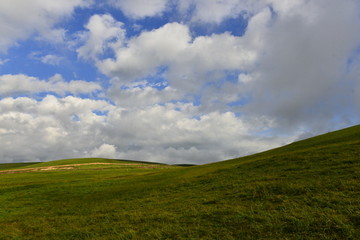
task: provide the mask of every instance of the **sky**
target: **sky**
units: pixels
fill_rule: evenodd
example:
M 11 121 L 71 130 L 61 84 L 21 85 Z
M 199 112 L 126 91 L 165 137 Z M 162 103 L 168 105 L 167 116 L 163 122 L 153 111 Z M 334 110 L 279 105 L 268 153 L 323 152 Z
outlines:
M 355 0 L 98 0 L 0 0 L 0 163 L 46 161 L 68 158 L 97 157 L 151 161 L 172 164 L 181 163 L 202 164 L 234 158 L 273 148 L 316 135 L 358 124 L 360 119 L 360 2 Z

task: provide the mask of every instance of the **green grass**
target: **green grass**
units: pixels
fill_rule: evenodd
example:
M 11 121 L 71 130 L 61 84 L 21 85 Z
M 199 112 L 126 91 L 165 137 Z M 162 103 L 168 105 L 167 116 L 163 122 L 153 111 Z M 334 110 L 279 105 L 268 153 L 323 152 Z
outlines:
M 360 125 L 350 128 L 294 143 L 284 147 L 245 157 L 206 165 L 188 167 L 141 163 L 104 159 L 75 159 L 16 166 L 10 165 L 0 165 L 0 169 L 28 168 L 28 171 L 0 175 L 0 239 L 129 239 L 360 239 Z M 93 162 L 118 163 L 111 165 L 82 165 L 69 169 L 56 169 L 52 171 L 29 170 L 29 168 L 89 163 Z
M 28 167 L 26 166 L 31 167 L 33 165 L 34 165 L 38 163 L 8 163 L 6 164 L 0 164 L 0 170 L 6 170 L 19 168 Z

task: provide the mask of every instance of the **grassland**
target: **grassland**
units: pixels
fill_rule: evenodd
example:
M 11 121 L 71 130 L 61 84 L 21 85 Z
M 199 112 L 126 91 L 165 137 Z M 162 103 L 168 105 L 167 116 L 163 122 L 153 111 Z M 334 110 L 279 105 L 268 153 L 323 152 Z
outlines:
M 284 147 L 246 157 L 206 165 L 187 167 L 103 159 L 77 159 L 56 161 L 45 163 L 0 165 L 0 240 L 21 239 L 202 239 L 360 239 L 360 125 L 350 128 L 294 143 Z

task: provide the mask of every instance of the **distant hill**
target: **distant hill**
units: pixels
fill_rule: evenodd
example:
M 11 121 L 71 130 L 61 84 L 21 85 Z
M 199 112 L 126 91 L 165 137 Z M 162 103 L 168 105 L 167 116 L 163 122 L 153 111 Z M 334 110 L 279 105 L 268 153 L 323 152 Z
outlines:
M 104 159 L 79 159 L 65 160 L 14 167 L 0 167 L 0 239 L 360 239 L 360 125 L 293 143 L 283 147 L 241 158 L 197 166 L 173 166 L 149 163 L 123 161 Z

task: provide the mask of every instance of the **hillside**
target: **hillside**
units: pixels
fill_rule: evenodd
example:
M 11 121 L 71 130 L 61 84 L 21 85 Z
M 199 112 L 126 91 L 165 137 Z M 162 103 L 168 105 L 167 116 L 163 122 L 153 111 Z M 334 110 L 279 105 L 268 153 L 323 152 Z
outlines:
M 0 166 L 0 239 L 158 239 L 360 239 L 360 125 L 294 143 L 283 147 L 246 157 L 198 166 L 184 167 L 121 161 L 104 159 L 66 160 L 22 166 Z M 56 167 L 46 171 L 40 168 Z

